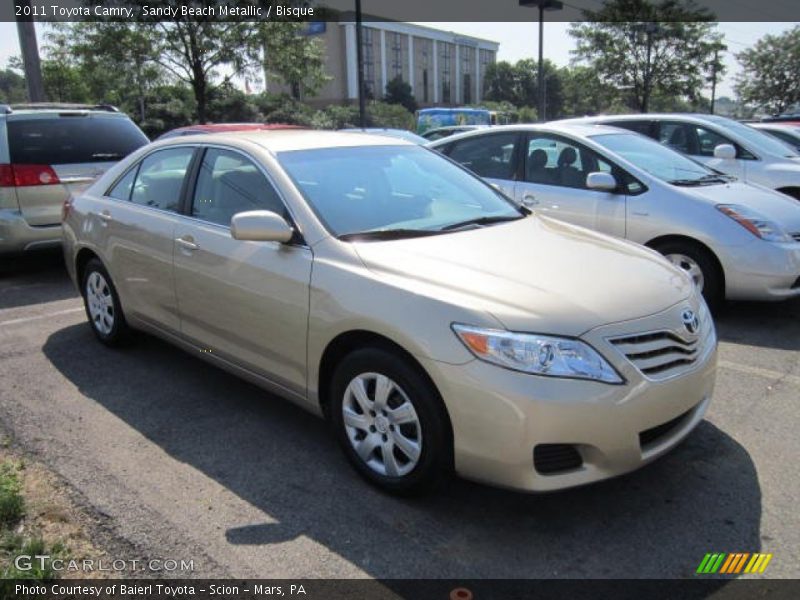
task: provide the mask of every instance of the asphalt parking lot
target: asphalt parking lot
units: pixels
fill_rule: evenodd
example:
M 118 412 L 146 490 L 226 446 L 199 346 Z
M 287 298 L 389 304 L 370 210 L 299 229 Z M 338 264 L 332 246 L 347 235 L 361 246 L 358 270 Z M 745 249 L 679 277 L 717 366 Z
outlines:
M 194 577 L 363 577 L 402 578 L 691 577 L 706 552 L 769 552 L 775 555 L 763 577 L 798 578 L 800 546 L 800 435 L 800 302 L 731 305 L 719 318 L 720 364 L 717 387 L 707 420 L 673 453 L 633 474 L 594 486 L 546 495 L 522 495 L 457 480 L 438 495 L 415 500 L 390 498 L 364 484 L 346 463 L 322 421 L 159 340 L 142 335 L 128 348 L 110 351 L 96 342 L 85 321 L 82 305 L 56 254 L 6 262 L 0 269 L 0 422 L 18 445 L 54 469 L 120 535 L 146 556 L 194 560 Z

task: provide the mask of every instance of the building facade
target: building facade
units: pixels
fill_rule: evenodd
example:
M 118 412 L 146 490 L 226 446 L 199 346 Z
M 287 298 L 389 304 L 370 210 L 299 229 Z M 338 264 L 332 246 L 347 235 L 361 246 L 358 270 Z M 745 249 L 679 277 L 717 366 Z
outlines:
M 368 96 L 379 100 L 384 96 L 387 83 L 397 77 L 408 83 L 419 106 L 453 106 L 480 103 L 483 99 L 485 73 L 489 64 L 495 62 L 499 44 L 492 41 L 403 22 L 365 21 L 362 26 L 362 44 L 365 86 Z M 323 39 L 326 49 L 326 71 L 332 78 L 311 101 L 320 104 L 351 102 L 358 101 L 358 87 L 356 26 L 354 22 L 330 23 L 318 23 L 309 33 Z M 289 91 L 270 83 L 269 91 Z

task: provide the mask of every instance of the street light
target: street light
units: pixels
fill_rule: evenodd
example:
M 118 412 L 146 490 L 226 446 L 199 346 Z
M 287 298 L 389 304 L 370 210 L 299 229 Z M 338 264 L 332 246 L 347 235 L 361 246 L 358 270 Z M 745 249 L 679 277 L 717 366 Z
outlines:
M 545 11 L 555 11 L 563 9 L 563 2 L 556 0 L 519 0 L 519 5 L 523 7 L 538 7 L 539 37 L 539 50 L 537 84 L 538 90 L 538 106 L 537 110 L 539 121 L 545 121 L 545 95 L 544 80 L 543 57 L 543 23 Z

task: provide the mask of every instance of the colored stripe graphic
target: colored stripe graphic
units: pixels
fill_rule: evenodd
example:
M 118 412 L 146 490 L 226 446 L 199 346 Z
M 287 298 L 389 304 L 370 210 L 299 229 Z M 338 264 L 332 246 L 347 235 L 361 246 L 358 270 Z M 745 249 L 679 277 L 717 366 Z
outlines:
M 752 553 L 707 553 L 702 560 L 695 573 L 702 574 L 736 574 L 763 573 L 772 558 L 773 554 Z

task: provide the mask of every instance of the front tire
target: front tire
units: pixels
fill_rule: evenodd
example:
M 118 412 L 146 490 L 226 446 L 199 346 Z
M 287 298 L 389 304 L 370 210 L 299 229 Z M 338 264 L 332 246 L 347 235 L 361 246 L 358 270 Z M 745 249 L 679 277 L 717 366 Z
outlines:
M 353 352 L 344 358 L 334 372 L 331 388 L 330 416 L 336 437 L 349 461 L 367 481 L 390 493 L 405 495 L 423 492 L 446 479 L 452 470 L 452 444 L 447 416 L 438 392 L 410 361 L 392 352 L 379 348 L 368 348 Z
M 122 311 L 118 294 L 106 269 L 98 259 L 92 258 L 86 265 L 83 271 L 82 292 L 87 318 L 94 334 L 101 342 L 109 346 L 117 346 L 127 338 L 129 330 Z
M 702 293 L 711 311 L 719 309 L 724 301 L 724 277 L 718 265 L 709 251 L 699 245 L 689 242 L 675 241 L 657 245 L 653 248 L 674 265 L 683 270 L 691 277 L 695 284 Z

